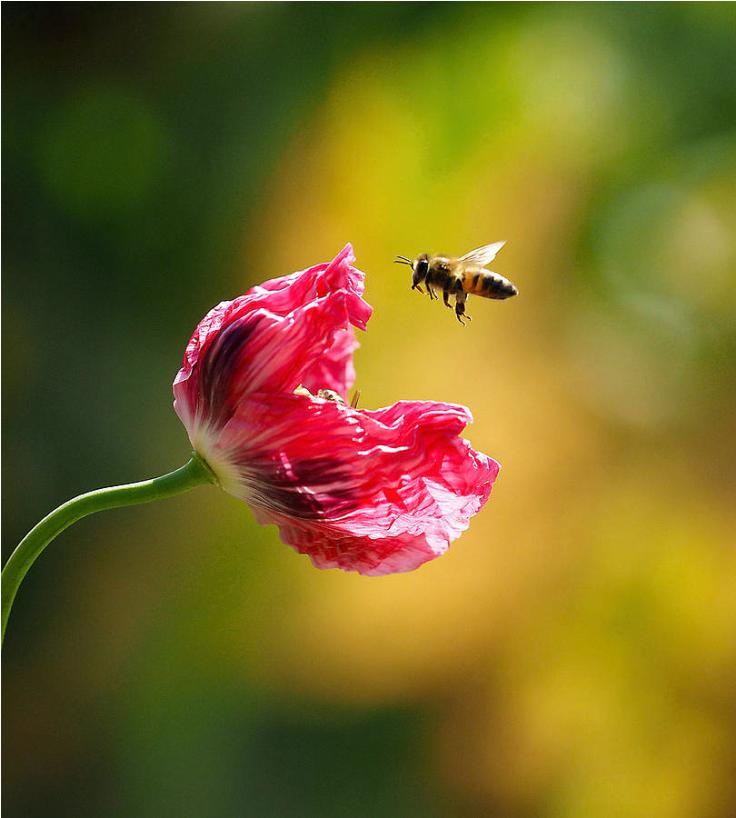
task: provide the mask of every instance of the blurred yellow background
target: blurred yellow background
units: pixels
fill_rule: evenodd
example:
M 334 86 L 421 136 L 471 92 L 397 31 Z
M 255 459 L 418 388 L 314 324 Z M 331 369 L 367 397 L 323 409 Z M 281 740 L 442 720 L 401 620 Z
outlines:
M 7 816 L 429 816 L 518 818 L 726 818 L 736 813 L 736 320 L 736 9 L 733 4 L 312 4 L 12 4 L 4 9 L 4 391 L 4 552 L 50 509 L 78 491 L 166 472 L 188 458 L 187 438 L 171 408 L 171 383 L 192 327 L 211 306 L 263 280 L 328 259 L 352 241 L 375 313 L 355 358 L 364 408 L 421 397 L 468 404 L 475 417 L 466 437 L 504 466 L 489 503 L 447 555 L 410 574 L 375 579 L 314 569 L 233 498 L 209 488 L 150 507 L 109 512 L 68 530 L 43 556 L 21 588 L 4 652 L 4 808 Z M 456 254 L 501 238 L 509 242 L 492 267 L 518 284 L 520 297 L 504 303 L 470 299 L 471 324 L 463 329 L 445 308 L 409 291 L 409 273 L 390 259 L 432 250 Z

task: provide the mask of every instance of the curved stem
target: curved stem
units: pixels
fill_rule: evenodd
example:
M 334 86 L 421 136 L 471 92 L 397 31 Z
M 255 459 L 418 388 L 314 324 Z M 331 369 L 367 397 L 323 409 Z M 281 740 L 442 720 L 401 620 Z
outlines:
M 64 503 L 39 522 L 22 540 L 11 555 L 2 571 L 2 637 L 4 638 L 7 623 L 18 588 L 29 569 L 48 544 L 64 530 L 78 520 L 92 513 L 117 507 L 146 503 L 172 496 L 189 490 L 204 483 L 215 483 L 216 479 L 208 465 L 194 452 L 189 462 L 180 468 L 166 475 L 136 483 L 98 489 L 80 495 Z

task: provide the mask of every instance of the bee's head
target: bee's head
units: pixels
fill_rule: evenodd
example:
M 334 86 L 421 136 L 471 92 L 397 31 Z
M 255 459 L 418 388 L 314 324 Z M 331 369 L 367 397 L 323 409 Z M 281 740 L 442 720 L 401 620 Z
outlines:
M 413 274 L 413 288 L 422 283 L 427 276 L 429 268 L 428 254 L 424 253 L 417 257 L 412 264 Z
M 411 267 L 413 272 L 413 278 L 412 289 L 417 288 L 425 279 L 428 273 L 429 267 L 428 254 L 425 253 L 420 255 L 413 261 L 405 256 L 399 256 L 395 259 L 395 263 L 404 264 Z

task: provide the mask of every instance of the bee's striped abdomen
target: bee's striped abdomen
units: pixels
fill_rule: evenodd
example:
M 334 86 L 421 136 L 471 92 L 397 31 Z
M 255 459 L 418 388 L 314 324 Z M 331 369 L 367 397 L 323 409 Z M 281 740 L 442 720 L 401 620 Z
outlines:
M 484 268 L 480 270 L 476 268 L 476 270 L 470 270 L 465 272 L 465 291 L 469 294 L 474 294 L 482 297 L 501 300 L 508 298 L 517 294 L 517 289 L 512 283 L 505 278 Z
M 488 297 L 488 280 L 491 276 L 488 270 L 475 268 L 475 270 L 466 270 L 464 280 L 464 289 L 466 293 Z

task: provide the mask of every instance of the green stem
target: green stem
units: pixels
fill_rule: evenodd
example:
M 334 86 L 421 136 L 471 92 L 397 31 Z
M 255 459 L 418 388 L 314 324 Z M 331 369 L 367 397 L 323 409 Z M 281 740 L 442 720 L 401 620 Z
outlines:
M 61 505 L 38 523 L 23 539 L 11 555 L 2 571 L 2 634 L 3 640 L 11 609 L 18 589 L 27 572 L 46 546 L 63 531 L 81 518 L 96 512 L 117 507 L 146 503 L 176 495 L 205 483 L 215 483 L 216 479 L 208 465 L 195 452 L 187 464 L 169 474 L 136 483 L 98 489 L 78 496 Z

